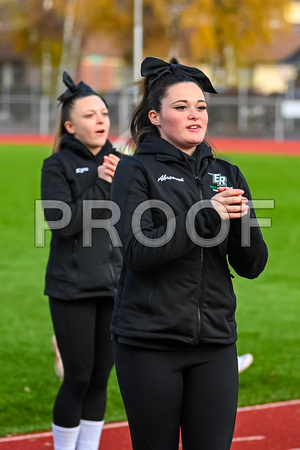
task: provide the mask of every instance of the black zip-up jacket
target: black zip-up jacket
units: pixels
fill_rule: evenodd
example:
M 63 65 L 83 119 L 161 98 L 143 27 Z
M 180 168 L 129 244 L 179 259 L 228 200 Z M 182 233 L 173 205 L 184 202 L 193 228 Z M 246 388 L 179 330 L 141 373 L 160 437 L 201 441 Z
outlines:
M 252 208 L 243 219 L 230 219 L 230 229 L 222 243 L 207 247 L 207 240 L 219 234 L 221 219 L 209 200 L 217 193 L 218 185 L 243 189 L 247 198 L 251 199 L 249 188 L 239 168 L 225 161 L 214 158 L 211 149 L 206 143 L 202 143 L 195 152 L 196 160 L 190 157 L 160 137 L 152 136 L 140 144 L 138 151 L 133 157 L 125 158 L 119 163 L 114 178 L 111 199 L 120 206 L 121 218 L 116 227 L 122 242 L 123 267 L 116 297 L 112 323 L 113 336 L 120 342 L 144 346 L 167 347 L 186 345 L 194 346 L 204 342 L 226 344 L 235 342 L 237 338 L 235 317 L 236 301 L 227 260 L 240 276 L 255 279 L 263 270 L 267 260 L 267 249 Z M 162 238 L 167 229 L 166 216 L 160 208 L 147 209 L 142 216 L 134 213 L 139 204 L 150 199 L 162 201 L 169 205 L 174 214 L 173 222 L 176 226 L 173 236 L 163 245 L 152 246 L 144 245 L 143 238 L 155 239 Z M 242 246 L 241 241 L 241 224 L 243 220 L 245 225 L 251 223 L 250 234 L 250 246 Z M 188 213 L 191 207 L 201 200 L 206 200 L 206 208 L 201 209 L 193 220 Z M 186 229 L 193 230 L 206 241 L 196 244 Z M 172 220 L 167 224 L 170 230 Z M 133 221 L 135 232 L 131 231 Z
M 120 156 L 108 140 L 99 153 L 95 157 L 81 142 L 71 135 L 66 135 L 62 137 L 61 150 L 45 159 L 42 169 L 42 175 L 41 192 L 42 200 L 56 200 L 64 202 L 70 207 L 71 215 L 71 220 L 64 228 L 55 229 L 58 222 L 62 217 L 62 211 L 53 207 L 44 209 L 45 217 L 52 231 L 50 251 L 46 274 L 45 294 L 56 298 L 69 300 L 102 296 L 114 296 L 121 268 L 121 254 L 119 248 L 113 247 L 107 230 L 99 227 L 92 230 L 90 246 L 83 242 L 83 206 L 84 200 L 110 200 L 111 183 L 99 178 L 97 169 L 103 162 L 103 156 L 111 153 Z M 92 219 L 102 219 L 111 217 L 108 209 L 95 209 L 92 214 Z M 54 221 L 54 226 L 48 221 Z M 91 226 L 97 226 L 95 222 Z

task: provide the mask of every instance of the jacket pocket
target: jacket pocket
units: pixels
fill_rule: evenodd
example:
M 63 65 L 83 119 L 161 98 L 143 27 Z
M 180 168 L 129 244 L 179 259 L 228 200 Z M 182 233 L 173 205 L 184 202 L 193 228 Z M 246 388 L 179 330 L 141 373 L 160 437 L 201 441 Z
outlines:
M 150 315 L 153 311 L 153 300 L 155 291 L 156 279 L 155 271 L 139 272 L 129 271 L 128 269 L 123 281 L 122 276 L 119 288 L 119 293 L 118 298 L 124 308 L 143 314 Z
M 234 278 L 230 271 L 229 274 L 228 282 L 229 286 L 229 291 L 231 295 L 232 303 L 229 314 L 228 319 L 229 323 L 233 321 L 235 317 L 236 305 L 236 295 L 235 295 L 232 282 L 232 278 Z

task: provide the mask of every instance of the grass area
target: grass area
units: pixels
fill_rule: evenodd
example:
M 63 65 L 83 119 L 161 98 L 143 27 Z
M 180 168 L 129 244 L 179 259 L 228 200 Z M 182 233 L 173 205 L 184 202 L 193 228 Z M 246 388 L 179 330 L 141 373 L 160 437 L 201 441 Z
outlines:
M 53 370 L 54 361 L 51 344 L 52 328 L 47 298 L 43 295 L 45 267 L 48 255 L 49 233 L 46 248 L 34 247 L 34 201 L 40 197 L 40 171 L 43 159 L 51 153 L 49 147 L 0 145 L 1 206 L 0 227 L 0 279 L 1 287 L 0 372 L 2 392 L 0 399 L 0 435 L 50 429 L 53 403 L 60 383 Z M 240 406 L 300 398 L 300 361 L 298 355 L 300 336 L 299 319 L 300 315 L 298 262 L 300 246 L 299 209 L 296 196 L 300 186 L 299 176 L 300 158 L 294 157 L 251 155 L 235 155 L 228 156 L 231 161 L 240 166 L 248 181 L 255 199 L 275 199 L 275 210 L 259 210 L 259 217 L 272 217 L 272 227 L 264 229 L 263 233 L 268 244 L 270 255 L 266 271 L 256 280 L 234 279 L 238 301 L 238 322 L 239 336 L 238 347 L 239 353 L 250 352 L 254 354 L 254 364 L 240 377 Z M 113 370 L 109 383 L 106 421 L 126 420 L 115 374 Z
M 236 277 L 234 283 L 238 301 L 237 315 L 239 336 L 238 345 L 239 353 L 249 352 L 254 354 L 254 362 L 250 369 L 240 376 L 240 393 L 239 402 L 241 406 L 300 398 L 300 363 L 299 354 L 300 332 L 299 322 L 300 312 L 299 258 L 300 250 L 300 230 L 299 225 L 300 213 L 296 197 L 300 187 L 299 177 L 292 175 L 300 169 L 300 157 L 295 157 L 252 155 L 232 155 L 228 158 L 243 171 L 251 188 L 253 199 L 275 199 L 275 208 L 271 210 L 257 210 L 258 217 L 271 217 L 272 227 L 262 229 L 269 251 L 269 258 L 265 271 L 257 280 L 247 280 Z

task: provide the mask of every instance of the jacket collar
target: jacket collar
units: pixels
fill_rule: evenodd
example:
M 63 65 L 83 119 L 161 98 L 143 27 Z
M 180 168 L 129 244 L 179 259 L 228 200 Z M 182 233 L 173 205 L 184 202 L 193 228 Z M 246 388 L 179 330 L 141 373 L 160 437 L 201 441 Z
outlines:
M 71 150 L 78 153 L 79 152 L 90 158 L 95 159 L 99 159 L 100 156 L 102 160 L 104 155 L 107 155 L 112 152 L 113 148 L 112 145 L 108 139 L 101 150 L 97 155 L 93 155 L 89 149 L 80 141 L 72 135 L 68 133 L 69 134 L 64 134 L 61 139 L 61 146 L 60 150 Z
M 187 155 L 182 151 L 164 139 L 158 136 L 152 135 L 154 136 L 149 136 L 139 145 L 138 150 L 135 154 L 142 155 L 156 155 L 157 159 L 162 161 L 175 160 L 185 162 L 187 161 Z M 214 157 L 210 146 L 204 142 L 203 142 L 196 147 L 197 156 L 197 160 L 199 156 L 202 161 L 205 158 L 212 158 Z

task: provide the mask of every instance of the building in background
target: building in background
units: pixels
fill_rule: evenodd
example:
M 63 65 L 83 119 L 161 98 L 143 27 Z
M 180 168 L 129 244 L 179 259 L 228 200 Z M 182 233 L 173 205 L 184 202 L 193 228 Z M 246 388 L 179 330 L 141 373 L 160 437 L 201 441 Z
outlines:
M 83 80 L 90 85 L 96 90 L 100 92 L 106 92 L 123 87 L 126 83 L 130 81 L 130 77 L 132 73 L 126 66 L 120 50 L 114 43 L 113 40 L 99 32 L 94 34 L 89 38 L 84 41 L 81 51 L 82 57 L 75 76 L 76 80 Z
M 285 14 L 285 21 L 289 24 L 290 28 L 289 32 L 281 31 L 277 29 L 278 25 L 275 20 L 272 26 L 274 31 L 273 40 L 269 45 L 264 45 L 259 49 L 260 61 L 255 66 L 253 70 L 253 87 L 265 94 L 283 93 L 287 93 L 288 96 L 293 97 L 295 82 L 299 78 L 300 64 L 300 0 L 290 2 L 287 6 Z

